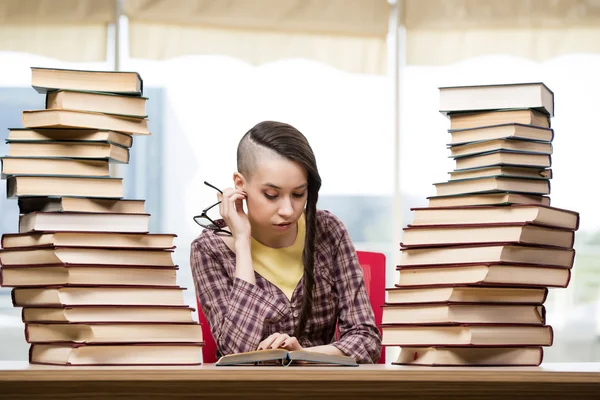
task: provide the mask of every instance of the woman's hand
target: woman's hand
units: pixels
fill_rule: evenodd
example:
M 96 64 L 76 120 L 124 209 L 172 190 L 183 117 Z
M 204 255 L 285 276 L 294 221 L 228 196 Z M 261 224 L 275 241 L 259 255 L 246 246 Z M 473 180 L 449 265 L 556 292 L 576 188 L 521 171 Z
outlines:
M 218 193 L 217 195 L 219 202 L 220 200 L 219 211 L 221 216 L 227 224 L 235 240 L 241 239 L 244 240 L 249 240 L 251 236 L 251 228 L 249 220 L 243 208 L 243 200 L 246 199 L 246 193 L 239 189 L 228 188 L 223 191 L 223 194 Z
M 302 348 L 298 341 L 296 337 L 287 335 L 289 334 L 274 333 L 265 339 L 259 344 L 257 349 L 260 350 L 273 349 L 282 348 L 290 351 L 297 350 L 301 350 Z

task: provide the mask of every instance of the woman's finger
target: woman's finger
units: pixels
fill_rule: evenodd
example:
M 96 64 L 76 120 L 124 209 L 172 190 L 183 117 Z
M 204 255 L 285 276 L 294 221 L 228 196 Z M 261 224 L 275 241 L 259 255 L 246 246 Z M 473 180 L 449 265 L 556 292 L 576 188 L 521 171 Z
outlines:
M 222 217 L 226 220 L 231 213 L 230 197 L 235 193 L 240 191 L 236 189 L 228 188 L 223 191 L 223 194 L 218 193 L 218 198 L 220 197 L 221 204 L 219 206 L 219 211 Z
M 285 334 L 282 334 L 274 340 L 270 346 L 270 348 L 275 349 L 276 349 L 283 346 L 280 345 L 285 341 L 290 338 L 289 335 Z
M 297 350 L 302 349 L 302 347 L 299 343 L 296 337 L 292 336 L 282 342 L 280 346 L 280 347 L 284 348 L 288 350 Z
M 273 342 L 280 334 L 281 333 L 276 333 L 272 334 L 265 339 L 259 343 L 258 350 L 263 350 L 269 348 Z

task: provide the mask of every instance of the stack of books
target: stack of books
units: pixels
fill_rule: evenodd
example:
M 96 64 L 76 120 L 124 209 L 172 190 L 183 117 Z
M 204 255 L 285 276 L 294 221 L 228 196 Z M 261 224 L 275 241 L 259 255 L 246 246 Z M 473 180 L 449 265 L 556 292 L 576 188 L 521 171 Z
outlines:
M 172 261 L 175 234 L 148 234 L 150 214 L 145 213 L 145 200 L 123 199 L 123 179 L 110 177 L 109 163 L 127 163 L 134 135 L 149 135 L 142 80 L 137 73 L 87 71 L 32 68 L 32 86 L 46 97 L 46 109 L 22 112 L 24 128 L 8 130 L 9 155 L 2 158 L 2 177 L 7 180 L 7 196 L 17 198 L 20 212 L 18 233 L 4 234 L 1 239 L 0 262 L 0 285 L 12 288 L 13 306 L 21 307 L 26 339 L 30 345 L 29 358 L 31 363 L 66 365 L 195 365 L 201 362 L 202 335 L 200 325 L 194 321 L 194 310 L 184 303 L 183 289 L 176 284 L 177 267 Z
M 383 345 L 402 347 L 395 364 L 424 365 L 539 365 L 543 357 L 543 346 L 553 345 L 553 329 L 546 322 L 545 302 L 549 287 L 567 287 L 575 255 L 573 248 L 574 234 L 579 225 L 579 213 L 550 206 L 551 159 L 553 134 L 549 118 L 554 115 L 553 93 L 542 83 L 526 84 L 441 88 L 441 111 L 449 116 L 451 122 L 449 150 L 457 165 L 447 182 L 435 184 L 437 195 L 429 198 L 429 207 L 414 209 L 414 221 L 404 230 L 396 288 L 388 289 L 388 299 L 383 311 Z

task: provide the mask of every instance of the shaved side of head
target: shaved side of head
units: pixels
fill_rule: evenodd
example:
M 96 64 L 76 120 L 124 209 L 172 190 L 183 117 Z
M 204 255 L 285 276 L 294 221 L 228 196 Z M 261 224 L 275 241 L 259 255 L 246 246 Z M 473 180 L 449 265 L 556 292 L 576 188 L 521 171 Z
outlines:
M 274 151 L 256 143 L 250 138 L 250 131 L 243 136 L 238 146 L 237 153 L 237 170 L 250 182 L 253 173 L 256 169 L 260 161 L 265 159 L 277 157 L 277 158 L 282 157 Z

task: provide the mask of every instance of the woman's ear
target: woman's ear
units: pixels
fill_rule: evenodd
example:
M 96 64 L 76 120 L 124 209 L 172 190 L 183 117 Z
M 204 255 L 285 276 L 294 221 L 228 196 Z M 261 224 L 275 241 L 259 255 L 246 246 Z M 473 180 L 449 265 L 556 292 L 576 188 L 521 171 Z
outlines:
M 246 189 L 246 180 L 242 174 L 236 171 L 233 175 L 233 180 L 235 188 L 241 190 L 245 191 Z

